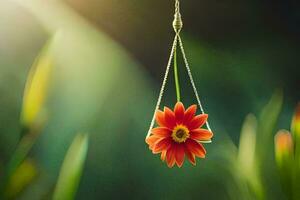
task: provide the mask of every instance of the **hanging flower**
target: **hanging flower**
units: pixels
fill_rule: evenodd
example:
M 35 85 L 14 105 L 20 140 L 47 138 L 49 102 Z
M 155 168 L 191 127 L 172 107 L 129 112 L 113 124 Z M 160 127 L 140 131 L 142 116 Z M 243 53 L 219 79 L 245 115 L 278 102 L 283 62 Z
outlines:
M 177 102 L 174 108 L 174 112 L 169 108 L 165 106 L 164 111 L 157 110 L 156 115 L 156 121 L 159 126 L 152 129 L 151 134 L 147 139 L 146 137 L 146 142 L 149 146 L 150 150 L 155 154 L 161 153 L 161 157 L 162 161 L 166 161 L 168 167 L 172 167 L 176 164 L 179 168 L 183 165 L 185 156 L 194 165 L 196 165 L 195 157 L 205 158 L 206 153 L 205 149 L 201 143 L 201 141 L 210 141 L 213 135 L 213 133 L 208 130 L 201 128 L 207 121 L 208 115 L 206 114 L 202 114 L 195 116 L 197 107 L 196 105 L 192 105 L 186 111 L 182 102 Z

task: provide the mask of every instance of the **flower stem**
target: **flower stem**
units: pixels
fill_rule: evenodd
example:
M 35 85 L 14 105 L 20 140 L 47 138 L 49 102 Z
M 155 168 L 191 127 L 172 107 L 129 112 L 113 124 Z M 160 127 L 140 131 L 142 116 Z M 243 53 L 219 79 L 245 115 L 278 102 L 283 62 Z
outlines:
M 38 137 L 39 134 L 37 134 L 32 130 L 23 128 L 20 133 L 25 135 L 21 138 L 21 139 L 6 167 L 4 175 L 1 177 L 0 184 L 0 199 L 2 199 L 6 189 L 7 185 L 8 185 L 11 178 L 14 174 L 15 172 L 24 160 L 25 160 L 36 141 Z
M 178 75 L 177 60 L 177 48 L 175 48 L 174 53 L 174 75 L 176 90 L 177 101 L 179 102 L 181 98 L 180 97 L 180 88 Z

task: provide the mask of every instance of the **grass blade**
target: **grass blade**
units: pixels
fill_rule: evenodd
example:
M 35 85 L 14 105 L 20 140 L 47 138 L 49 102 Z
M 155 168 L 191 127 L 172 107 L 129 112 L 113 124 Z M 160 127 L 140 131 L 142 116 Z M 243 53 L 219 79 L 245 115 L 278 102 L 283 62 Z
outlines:
M 74 199 L 80 180 L 86 157 L 88 148 L 88 135 L 86 134 L 78 134 L 73 141 L 66 155 L 62 166 L 60 172 L 57 184 L 54 193 L 53 199 L 56 200 L 69 200 Z
M 39 126 L 43 121 L 45 117 L 41 116 L 47 96 L 49 87 L 51 74 L 53 66 L 53 60 L 49 54 L 49 50 L 52 40 L 50 39 L 44 47 L 40 54 L 36 59 L 31 68 L 28 76 L 26 82 L 23 99 L 23 104 L 21 114 L 21 123 L 26 129 L 31 128 L 35 126 Z

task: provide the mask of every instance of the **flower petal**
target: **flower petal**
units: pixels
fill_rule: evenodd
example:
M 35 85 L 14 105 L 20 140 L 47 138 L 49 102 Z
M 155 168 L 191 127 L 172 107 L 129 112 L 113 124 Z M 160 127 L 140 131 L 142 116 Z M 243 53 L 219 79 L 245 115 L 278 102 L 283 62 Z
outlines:
M 153 128 L 151 131 L 153 135 L 160 137 L 167 137 L 171 135 L 172 131 L 169 129 L 165 127 L 155 127 L 157 128 Z
M 167 150 L 166 157 L 166 161 L 169 168 L 173 167 L 175 163 L 175 150 L 174 145 L 170 145 L 172 146 Z
M 158 137 L 154 135 L 150 135 L 152 136 L 147 137 L 145 141 L 147 141 L 145 142 L 149 145 L 149 149 L 151 149 L 152 150 L 156 142 L 162 138 L 160 137 Z
M 171 129 L 173 129 L 176 124 L 175 114 L 173 112 L 170 108 L 166 107 L 164 109 L 165 122 L 166 126 L 167 127 Z
M 173 140 L 169 137 L 165 138 L 163 138 L 156 142 L 153 148 L 153 152 L 154 154 L 162 152 L 163 150 L 167 150 L 171 145 L 171 140 Z
M 206 151 L 203 146 L 203 145 L 199 143 L 194 140 L 190 139 L 189 139 L 185 142 L 187 150 L 194 154 L 198 157 L 203 158 L 205 158 Z
M 184 161 L 185 149 L 183 144 L 177 144 L 176 147 L 175 155 L 176 163 L 179 168 L 183 165 Z
M 186 110 L 184 115 L 183 124 L 185 124 L 189 122 L 191 120 L 192 120 L 195 115 L 197 109 L 197 105 L 193 105 L 191 106 Z
M 165 116 L 164 112 L 160 111 L 162 110 L 157 110 L 155 116 L 157 124 L 162 127 L 166 127 Z
M 201 114 L 196 116 L 191 120 L 191 121 L 187 123 L 188 128 L 191 130 L 197 129 L 203 126 L 207 120 L 208 116 L 207 114 Z
M 190 162 L 191 164 L 195 166 L 196 164 L 195 154 L 194 156 L 193 152 L 192 154 L 187 148 L 185 144 L 185 154 Z
M 182 123 L 184 116 L 185 110 L 184 106 L 182 102 L 177 102 L 174 108 L 175 117 L 178 125 L 179 124 Z
M 161 156 L 161 160 L 164 161 L 165 161 L 167 151 L 162 151 Z
M 204 129 L 195 129 L 191 131 L 190 134 L 190 138 L 196 140 L 209 140 L 213 137 L 213 133 L 208 130 Z

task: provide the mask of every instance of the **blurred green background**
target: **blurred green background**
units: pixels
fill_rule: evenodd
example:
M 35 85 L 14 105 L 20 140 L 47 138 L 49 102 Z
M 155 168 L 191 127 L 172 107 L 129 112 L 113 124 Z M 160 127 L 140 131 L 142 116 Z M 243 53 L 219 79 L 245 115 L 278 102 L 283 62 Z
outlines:
M 182 33 L 186 51 L 198 89 L 214 133 L 213 143 L 205 145 L 208 152 L 206 160 L 198 160 L 196 168 L 186 162 L 181 169 L 170 169 L 156 156 L 152 155 L 144 141 L 150 122 L 169 54 L 174 33 L 171 26 L 174 10 L 174 1 L 144 0 L 51 0 L 47 1 L 29 0 L 1 0 L 0 5 L 0 178 L 4 176 L 4 170 L 20 141 L 22 127 L 20 120 L 25 83 L 32 65 L 46 43 L 50 43 L 47 54 L 51 59 L 53 66 L 46 103 L 47 113 L 46 121 L 28 156 L 33 169 L 33 178 L 8 198 L 27 199 L 51 199 L 59 174 L 61 166 L 67 151 L 77 133 L 89 133 L 89 148 L 75 199 L 260 199 L 282 199 L 289 198 L 281 188 L 275 168 L 273 145 L 273 137 L 278 129 L 289 129 L 292 116 L 297 103 L 300 99 L 299 58 L 300 46 L 300 4 L 294 0 L 256 1 L 207 1 L 186 0 L 181 3 L 184 26 Z M 244 119 L 249 112 L 259 116 L 258 127 L 263 127 L 261 132 L 270 132 L 268 137 L 258 142 L 269 160 L 263 160 L 271 166 L 267 171 L 258 173 L 260 185 L 254 179 L 254 189 L 250 187 L 250 194 L 246 194 L 244 189 L 249 187 L 249 183 L 236 179 L 242 177 L 236 167 L 240 134 Z M 179 67 L 183 102 L 188 105 L 196 102 L 181 57 Z M 176 101 L 173 79 L 171 74 L 162 105 L 173 106 Z M 265 168 L 264 164 L 258 164 L 259 169 Z M 273 100 L 269 101 L 274 92 Z

